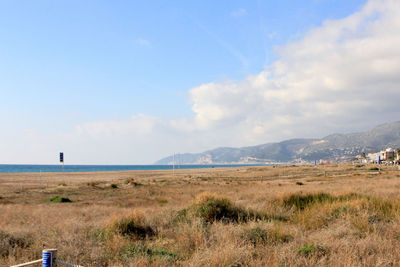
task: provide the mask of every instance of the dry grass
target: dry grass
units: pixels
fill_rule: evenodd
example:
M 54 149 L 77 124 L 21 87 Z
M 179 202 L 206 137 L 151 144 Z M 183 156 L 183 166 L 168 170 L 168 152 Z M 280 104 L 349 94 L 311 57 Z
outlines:
M 376 172 L 372 165 L 363 167 L 344 165 L 229 168 L 225 169 L 177 170 L 174 177 L 167 171 L 149 171 L 94 173 L 42 174 L 42 185 L 38 174 L 0 174 L 0 266 L 6 266 L 40 258 L 42 248 L 57 247 L 60 259 L 86 266 L 335 266 L 400 266 L 400 198 L 398 193 L 400 188 L 399 172 L 388 167 Z M 72 202 L 48 201 L 57 197 L 69 198 Z

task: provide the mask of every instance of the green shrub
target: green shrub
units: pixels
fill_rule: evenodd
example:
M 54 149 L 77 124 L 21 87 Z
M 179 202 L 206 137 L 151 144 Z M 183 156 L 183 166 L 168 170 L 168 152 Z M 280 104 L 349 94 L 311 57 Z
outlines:
M 60 203 L 64 203 L 73 202 L 68 198 L 66 197 L 56 196 L 54 197 L 53 197 L 47 200 L 47 202 Z
M 261 219 L 263 216 L 251 210 L 242 208 L 231 203 L 230 199 L 222 198 L 218 198 L 212 197 L 199 203 L 195 207 L 195 211 L 196 215 L 203 219 L 206 223 L 211 223 L 215 221 L 221 221 L 226 223 L 233 222 L 247 222 L 248 220 Z

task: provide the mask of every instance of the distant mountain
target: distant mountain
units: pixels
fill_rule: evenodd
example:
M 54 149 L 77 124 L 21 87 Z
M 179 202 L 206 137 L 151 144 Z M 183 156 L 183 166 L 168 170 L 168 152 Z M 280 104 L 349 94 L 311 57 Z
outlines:
M 363 152 L 375 152 L 385 149 L 389 147 L 396 148 L 400 147 L 400 122 L 396 122 L 383 124 L 365 132 L 346 134 L 333 134 L 320 139 L 293 139 L 284 141 L 277 143 L 270 143 L 254 146 L 238 148 L 222 147 L 200 153 L 190 153 L 180 154 L 175 161 L 181 164 L 222 164 L 245 163 L 269 163 L 292 162 L 311 162 L 322 159 L 327 160 L 341 161 L 350 159 Z M 172 164 L 173 160 L 173 156 L 169 156 L 158 161 L 154 164 Z

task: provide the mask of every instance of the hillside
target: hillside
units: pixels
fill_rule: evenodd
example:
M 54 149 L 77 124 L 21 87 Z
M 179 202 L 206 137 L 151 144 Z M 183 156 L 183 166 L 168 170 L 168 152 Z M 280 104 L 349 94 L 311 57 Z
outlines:
M 333 134 L 320 139 L 293 139 L 284 141 L 277 143 L 270 143 L 254 146 L 237 148 L 223 147 L 210 150 L 200 153 L 187 153 L 179 155 L 179 160 L 181 164 L 220 164 L 243 163 L 267 163 L 312 161 L 321 159 L 326 160 L 347 160 L 363 152 L 369 152 L 378 151 L 390 147 L 400 147 L 400 121 L 380 125 L 368 131 L 358 133 L 342 134 Z M 173 160 L 173 156 L 169 156 L 159 160 L 154 164 L 172 164 Z

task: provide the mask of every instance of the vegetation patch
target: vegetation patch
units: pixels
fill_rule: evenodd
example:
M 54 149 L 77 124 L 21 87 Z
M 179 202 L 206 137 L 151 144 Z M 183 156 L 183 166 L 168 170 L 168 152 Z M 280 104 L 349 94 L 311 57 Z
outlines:
M 191 221 L 188 215 L 190 214 L 189 209 L 183 209 L 173 212 L 173 220 L 172 218 L 173 223 L 191 223 Z
M 130 214 L 131 215 L 120 218 L 118 217 L 113 217 L 110 221 L 106 227 L 105 231 L 106 233 L 117 234 L 124 236 L 130 237 L 132 239 L 138 239 L 142 240 L 155 235 L 156 234 L 155 230 L 151 227 L 145 222 L 145 218 L 143 213 L 139 211 L 135 211 Z
M 211 223 L 215 221 L 219 221 L 227 223 L 232 222 L 238 223 L 239 222 L 246 222 L 250 220 L 263 219 L 266 217 L 261 214 L 249 209 L 234 205 L 229 199 L 216 196 L 216 195 L 208 193 L 204 193 L 199 195 L 193 208 L 195 214 L 206 222 Z
M 110 187 L 113 189 L 117 189 L 118 187 L 118 185 L 113 183 L 112 185 L 111 183 Z
M 321 257 L 327 255 L 328 251 L 327 249 L 321 246 L 312 244 L 305 244 L 305 245 L 298 248 L 298 254 L 302 256 L 308 257 L 316 255 L 319 257 Z
M 46 201 L 46 202 L 59 203 L 68 203 L 73 201 L 66 197 L 57 196 L 55 196 L 51 198 Z
M 263 244 L 261 245 L 270 244 L 275 245 L 279 243 L 285 243 L 290 241 L 293 240 L 293 236 L 290 235 L 285 233 L 280 229 L 265 229 L 258 226 L 256 227 L 249 228 L 244 230 L 243 237 L 248 240 L 254 245 L 258 245 Z
M 390 200 L 379 198 L 374 197 L 370 197 L 365 200 L 361 203 L 361 208 L 366 210 L 374 215 L 379 219 L 376 220 L 387 220 L 385 221 L 391 220 L 398 216 L 400 213 L 400 202 L 397 200 Z
M 320 193 L 299 194 L 301 193 L 292 194 L 288 196 L 283 199 L 283 205 L 286 207 L 294 207 L 298 210 L 303 210 L 307 208 L 316 204 L 325 203 L 331 203 L 335 201 L 347 201 L 360 198 L 363 198 L 363 196 L 358 194 L 352 193 L 344 195 L 338 196 L 333 196 L 327 193 L 319 192 Z
M 349 205 L 344 205 L 346 206 L 340 206 L 333 208 L 332 212 L 332 216 L 336 218 L 339 218 L 340 216 L 349 212 L 352 210 Z
M 304 194 L 306 195 L 296 193 L 284 198 L 283 202 L 284 206 L 289 207 L 294 207 L 298 210 L 304 210 L 304 209 L 317 203 L 332 202 L 335 198 L 329 194 L 325 193 L 316 193 Z

